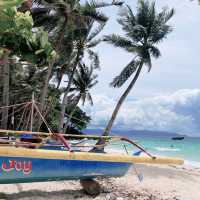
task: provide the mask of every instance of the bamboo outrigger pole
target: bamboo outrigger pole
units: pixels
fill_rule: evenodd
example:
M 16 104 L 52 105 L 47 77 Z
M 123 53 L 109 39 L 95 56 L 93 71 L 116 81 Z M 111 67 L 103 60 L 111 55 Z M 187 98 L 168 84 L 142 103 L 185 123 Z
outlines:
M 45 136 L 47 137 L 53 135 L 60 135 L 64 137 L 69 137 L 80 138 L 97 139 L 101 139 L 99 138 L 106 139 L 117 139 L 123 141 L 125 141 L 133 145 L 134 146 L 135 146 L 141 150 L 149 156 L 154 159 L 155 159 L 155 156 L 152 155 L 148 152 L 142 147 L 135 142 L 132 141 L 124 137 L 116 136 L 104 136 L 88 135 L 79 135 L 67 134 L 53 133 L 55 134 L 49 133 L 39 132 L 23 131 L 19 131 L 5 130 L 1 130 L 0 128 L 0 135 L 1 133 L 10 134 L 25 134 L 23 133 L 29 134 L 41 136 Z

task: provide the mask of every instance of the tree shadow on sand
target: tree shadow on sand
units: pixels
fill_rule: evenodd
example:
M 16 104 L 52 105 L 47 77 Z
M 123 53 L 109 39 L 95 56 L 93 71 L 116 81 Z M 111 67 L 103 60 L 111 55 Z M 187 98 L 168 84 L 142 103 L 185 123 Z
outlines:
M 66 190 L 54 191 L 50 192 L 38 190 L 31 190 L 27 191 L 23 191 L 16 193 L 10 194 L 6 194 L 1 192 L 0 195 L 0 199 L 3 200 L 9 200 L 30 199 L 30 200 L 35 199 L 41 200 L 44 199 L 53 200 L 60 199 L 58 200 L 65 199 L 77 199 L 83 197 L 89 197 L 82 191 L 84 190 Z

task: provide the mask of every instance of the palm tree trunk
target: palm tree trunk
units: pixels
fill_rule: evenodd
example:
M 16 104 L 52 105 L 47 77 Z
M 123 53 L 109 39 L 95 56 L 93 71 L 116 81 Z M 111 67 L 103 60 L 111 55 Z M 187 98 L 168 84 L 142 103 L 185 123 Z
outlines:
M 128 87 L 120 98 L 112 114 L 111 118 L 104 131 L 103 135 L 105 136 L 109 135 L 110 132 L 114 122 L 121 107 L 126 98 L 131 90 L 135 84 L 138 78 L 142 68 L 143 64 L 142 62 L 139 66 L 139 67 L 132 81 L 131 82 Z
M 58 81 L 56 89 L 59 89 L 61 84 L 62 79 L 63 75 Z
M 103 133 L 103 136 L 108 136 L 110 132 L 115 120 L 120 109 L 123 103 L 131 90 L 135 84 L 138 78 L 142 68 L 143 64 L 143 62 L 141 62 L 133 79 L 126 90 L 125 91 L 120 98 L 116 106 L 108 123 Z M 100 139 L 97 143 L 97 145 L 100 145 L 105 143 L 105 140 L 104 139 Z M 103 149 L 103 147 L 99 148 L 95 148 L 91 150 L 94 151 L 102 151 Z
M 65 110 L 66 106 L 67 96 L 70 90 L 73 79 L 76 69 L 77 66 L 80 60 L 80 57 L 79 52 L 78 50 L 76 60 L 73 66 L 72 71 L 69 77 L 68 84 L 65 92 L 64 95 L 61 106 L 61 111 L 59 123 L 59 132 L 64 132 L 64 129 L 63 124 L 64 126 Z
M 59 125 L 59 130 L 60 132 L 64 132 L 64 129 L 63 124 L 64 126 L 65 111 L 66 106 L 67 96 L 70 90 L 74 74 L 76 69 L 76 65 L 74 65 L 71 73 L 69 79 L 67 87 L 65 92 L 64 95 L 61 106 L 61 111 Z
M 40 104 L 41 102 L 41 111 L 43 111 L 45 103 L 46 95 L 47 97 L 49 83 L 51 76 L 53 68 L 53 62 L 50 62 L 49 65 L 47 74 L 45 80 L 44 86 L 41 93 Z
M 48 89 L 49 83 L 51 76 L 53 68 L 54 62 L 49 62 L 49 65 L 47 74 L 45 78 L 45 81 L 44 86 L 41 92 L 40 102 L 41 106 L 40 104 L 41 113 L 43 113 L 45 106 L 45 101 L 48 93 Z M 38 127 L 35 129 L 39 130 L 42 124 L 42 120 L 39 116 L 39 118 L 35 126 Z
M 7 106 L 9 105 L 9 86 L 10 76 L 10 72 L 8 60 L 9 53 L 6 50 L 3 57 L 3 67 L 2 72 L 3 70 L 3 93 L 2 102 L 3 106 Z M 2 123 L 1 125 L 2 129 L 7 129 L 8 121 L 8 108 L 6 107 L 3 109 L 2 116 Z
M 75 113 L 76 109 L 77 106 L 81 98 L 81 95 L 79 95 L 79 96 L 73 108 L 73 109 L 69 115 L 69 116 L 65 124 L 64 129 L 64 133 L 65 133 L 67 128 L 69 124 L 71 119 L 73 118 L 73 114 Z

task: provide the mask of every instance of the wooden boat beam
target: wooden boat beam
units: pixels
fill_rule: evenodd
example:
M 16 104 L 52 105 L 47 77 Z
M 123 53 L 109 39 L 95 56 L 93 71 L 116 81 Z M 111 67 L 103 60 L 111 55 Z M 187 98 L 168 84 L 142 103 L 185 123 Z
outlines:
M 4 133 L 5 134 L 9 135 L 9 134 L 13 135 L 20 134 L 18 135 L 24 134 L 28 134 L 40 136 L 44 136 L 49 137 L 49 136 L 56 137 L 56 139 L 58 135 L 59 135 L 65 138 L 79 138 L 96 139 L 94 140 L 101 139 L 117 139 L 123 141 L 125 141 L 131 144 L 139 149 L 152 158 L 155 159 L 155 156 L 152 155 L 148 152 L 141 146 L 131 140 L 128 139 L 124 137 L 116 136 L 105 136 L 87 135 L 76 135 L 70 134 L 52 133 L 36 132 L 26 131 L 22 131 L 4 130 L 0 129 L 0 134 Z

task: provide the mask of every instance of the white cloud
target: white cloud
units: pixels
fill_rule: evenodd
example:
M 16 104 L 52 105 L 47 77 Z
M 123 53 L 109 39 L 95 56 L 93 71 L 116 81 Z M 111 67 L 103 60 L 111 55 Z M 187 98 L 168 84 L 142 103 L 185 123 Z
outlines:
M 184 90 L 180 90 L 174 93 L 166 95 L 161 95 L 149 98 L 145 98 L 140 100 L 127 100 L 123 105 L 117 118 L 115 123 L 114 128 L 119 129 L 125 129 L 158 130 L 168 131 L 172 132 L 176 132 L 184 134 L 200 136 L 200 122 L 199 118 L 200 114 L 200 90 L 198 89 L 189 90 L 188 88 Z M 116 105 L 116 101 L 103 95 L 93 95 L 94 103 L 93 107 L 86 106 L 86 110 L 91 115 L 93 120 L 91 126 L 94 127 L 105 127 L 106 123 L 111 115 L 115 105 Z

